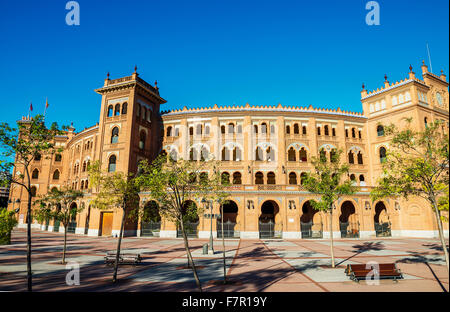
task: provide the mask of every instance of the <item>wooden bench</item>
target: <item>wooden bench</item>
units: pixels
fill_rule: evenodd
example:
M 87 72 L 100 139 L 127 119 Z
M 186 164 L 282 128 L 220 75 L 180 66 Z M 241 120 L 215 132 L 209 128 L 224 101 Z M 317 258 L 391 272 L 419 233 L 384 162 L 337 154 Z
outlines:
M 346 275 L 350 277 L 354 281 L 359 282 L 359 280 L 366 279 L 369 273 L 372 272 L 371 277 L 375 275 L 374 268 L 372 264 L 368 269 L 366 264 L 348 264 L 345 270 Z M 378 279 L 392 279 L 397 282 L 397 279 L 402 279 L 403 277 L 402 272 L 397 267 L 395 263 L 387 263 L 383 264 L 378 264 Z
M 121 253 L 119 256 L 119 264 L 131 264 L 135 265 L 141 262 L 141 259 L 140 254 L 127 254 Z M 106 256 L 105 257 L 105 264 L 114 264 L 116 260 L 116 252 L 107 252 Z

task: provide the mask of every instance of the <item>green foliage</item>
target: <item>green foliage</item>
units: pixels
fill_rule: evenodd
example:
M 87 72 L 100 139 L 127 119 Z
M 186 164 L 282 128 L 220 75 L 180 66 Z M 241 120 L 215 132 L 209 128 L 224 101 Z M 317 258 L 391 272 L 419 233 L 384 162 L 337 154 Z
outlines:
M 448 131 L 445 135 L 441 131 L 442 122 L 438 121 L 428 124 L 427 128 L 423 131 L 416 131 L 411 128 L 412 123 L 412 119 L 406 119 L 407 127 L 400 131 L 395 125 L 385 126 L 385 134 L 392 136 L 387 153 L 387 158 L 383 165 L 383 173 L 376 188 L 372 191 L 371 196 L 373 200 L 389 197 L 395 197 L 400 196 L 407 198 L 410 196 L 419 196 L 428 200 L 432 206 L 439 201 L 443 203 L 442 207 L 445 211 L 445 199 L 440 198 L 446 197 L 448 203 L 449 169 L 449 142 Z
M 314 209 L 321 211 L 329 211 L 334 203 L 340 197 L 344 195 L 351 195 L 356 191 L 356 187 L 352 185 L 352 182 L 347 177 L 349 169 L 348 165 L 339 163 L 342 154 L 342 150 L 337 150 L 332 153 L 331 161 L 329 163 L 327 160 L 322 154 L 318 157 L 312 157 L 312 163 L 314 167 L 314 171 L 306 175 L 303 185 L 309 192 L 321 195 L 320 200 L 312 200 L 311 202 Z
M 39 209 L 34 212 L 34 218 L 41 222 L 52 218 L 62 223 L 66 227 L 70 222 L 72 218 L 82 211 L 84 207 L 80 205 L 72 205 L 76 200 L 83 197 L 83 192 L 67 188 L 63 188 L 59 190 L 55 188 L 48 193 L 35 201 L 35 205 L 39 205 Z
M 5 208 L 1 208 L 0 211 L 0 245 L 5 244 L 9 244 L 10 242 L 10 234 L 13 228 L 17 225 L 17 222 L 14 211 L 9 211 Z

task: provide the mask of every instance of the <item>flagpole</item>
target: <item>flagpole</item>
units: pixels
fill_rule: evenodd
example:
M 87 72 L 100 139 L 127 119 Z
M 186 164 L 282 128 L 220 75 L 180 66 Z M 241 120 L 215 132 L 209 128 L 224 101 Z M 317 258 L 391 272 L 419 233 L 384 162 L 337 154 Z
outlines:
M 48 98 L 46 98 L 46 105 L 45 106 L 43 119 L 45 123 L 45 121 L 46 112 L 48 105 Z

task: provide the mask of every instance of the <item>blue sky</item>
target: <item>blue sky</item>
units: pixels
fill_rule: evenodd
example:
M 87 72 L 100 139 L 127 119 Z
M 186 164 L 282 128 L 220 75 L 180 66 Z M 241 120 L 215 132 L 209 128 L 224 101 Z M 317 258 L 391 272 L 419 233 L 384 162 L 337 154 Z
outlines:
M 66 0 L 29 1 L 12 1 L 0 0 L 0 72 L 1 104 L 3 113 L 0 120 L 13 123 L 27 112 L 32 100 L 35 114 L 43 111 L 46 96 L 50 102 L 46 120 L 66 124 L 73 122 L 78 131 L 98 122 L 101 97 L 92 90 L 101 86 L 108 70 L 113 78 L 130 75 L 136 63 L 141 77 L 152 84 L 157 79 L 161 94 L 168 102 L 162 109 L 219 105 L 275 105 L 328 107 L 361 112 L 360 93 L 362 82 L 371 90 L 382 86 L 385 73 L 391 82 L 405 78 L 411 63 L 416 73 L 420 74 L 421 59 L 428 61 L 426 42 L 430 47 L 434 73 L 439 73 L 442 68 L 448 76 L 449 60 L 449 4 L 447 0 L 414 1 L 400 0 L 379 1 L 381 26 L 368 26 L 365 22 L 367 1 L 357 0 L 335 1 L 279 1 L 212 0 L 206 1 L 80 0 L 80 26 L 65 25 Z

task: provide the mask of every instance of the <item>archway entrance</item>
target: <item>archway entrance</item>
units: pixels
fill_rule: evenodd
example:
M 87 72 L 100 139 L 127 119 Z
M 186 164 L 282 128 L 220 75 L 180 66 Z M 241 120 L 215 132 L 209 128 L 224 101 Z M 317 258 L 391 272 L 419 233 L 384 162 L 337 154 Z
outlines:
M 390 237 L 391 235 L 391 225 L 385 204 L 384 203 L 380 201 L 375 206 L 374 224 L 375 228 L 376 236 L 379 237 Z
M 197 237 L 198 235 L 198 231 L 199 219 L 197 211 L 197 206 L 194 201 L 188 200 L 183 203 L 182 209 L 183 223 L 186 234 L 189 237 Z M 177 237 L 183 237 L 182 232 L 180 227 L 178 224 L 177 229 Z
M 312 207 L 311 203 L 312 202 L 308 201 L 303 204 L 302 209 L 302 216 L 300 217 L 300 221 L 302 238 L 323 238 L 323 226 L 322 219 L 320 213 Z
M 341 214 L 339 218 L 340 224 L 340 230 L 342 238 L 359 238 L 359 221 L 358 223 L 355 207 L 351 201 L 345 201 L 341 207 Z
M 70 217 L 70 221 L 67 230 L 68 233 L 75 233 L 77 224 L 76 219 L 77 204 L 74 201 L 70 206 L 70 211 L 69 209 Z
M 261 207 L 261 214 L 259 218 L 259 234 L 260 238 L 281 238 L 282 234 L 282 223 L 276 223 L 276 216 L 278 212 L 279 214 L 279 209 L 278 204 L 274 201 L 270 200 L 263 203 Z
M 143 215 L 141 219 L 141 236 L 149 236 L 160 237 L 161 219 L 159 212 L 159 207 L 155 201 L 150 201 L 146 203 L 144 208 Z
M 223 215 L 223 232 L 222 229 L 222 219 L 220 218 L 217 219 L 217 237 L 219 238 L 223 237 L 228 238 L 236 238 L 240 237 L 239 224 L 237 223 L 238 207 L 236 203 L 232 200 L 228 200 L 222 207 L 221 211 L 221 215 Z

